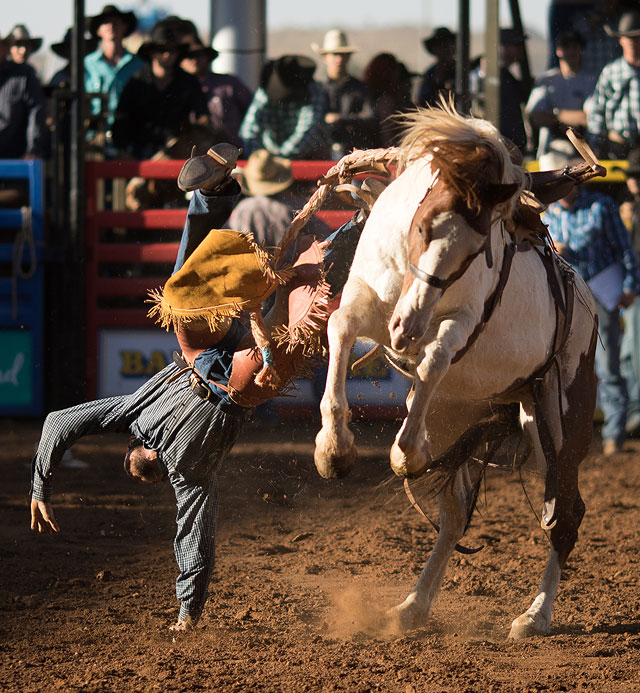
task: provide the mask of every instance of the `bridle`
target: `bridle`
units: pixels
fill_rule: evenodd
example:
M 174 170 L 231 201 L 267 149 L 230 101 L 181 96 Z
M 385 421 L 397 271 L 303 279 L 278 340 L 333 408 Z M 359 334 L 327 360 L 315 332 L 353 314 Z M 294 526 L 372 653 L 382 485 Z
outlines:
M 485 253 L 487 266 L 490 270 L 493 266 L 493 259 L 491 249 L 491 233 L 490 231 L 485 235 L 485 240 L 476 252 L 472 253 L 465 258 L 460 267 L 447 278 L 441 278 L 426 272 L 422 270 L 411 262 L 408 262 L 409 269 L 416 278 L 433 287 L 439 289 L 444 293 L 453 283 L 463 276 L 475 258 L 483 252 Z M 428 188 L 416 211 L 416 216 L 426 199 L 438 181 L 437 177 Z

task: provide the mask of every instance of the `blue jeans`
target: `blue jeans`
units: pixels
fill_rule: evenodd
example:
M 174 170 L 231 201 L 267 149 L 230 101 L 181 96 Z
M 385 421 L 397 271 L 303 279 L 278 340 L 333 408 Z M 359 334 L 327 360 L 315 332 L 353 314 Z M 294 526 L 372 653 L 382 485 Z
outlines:
M 621 357 L 621 371 L 626 383 L 628 395 L 628 411 L 627 418 L 630 424 L 635 426 L 635 422 L 640 422 L 640 302 L 635 302 L 624 311 L 625 330 L 622 338 Z
M 602 440 L 614 439 L 619 446 L 624 442 L 627 413 L 628 399 L 626 384 L 620 369 L 621 338 L 622 334 L 618 309 L 609 312 L 596 299 L 599 321 L 599 339 L 596 347 L 595 364 L 596 373 L 598 380 L 598 395 L 604 418 L 602 433 Z

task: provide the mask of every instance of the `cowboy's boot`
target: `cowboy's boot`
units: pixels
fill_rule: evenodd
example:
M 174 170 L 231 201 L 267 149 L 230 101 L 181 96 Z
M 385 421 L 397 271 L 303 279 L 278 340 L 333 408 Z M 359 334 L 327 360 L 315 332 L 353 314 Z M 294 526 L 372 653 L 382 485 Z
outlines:
M 186 192 L 194 190 L 199 188 L 205 195 L 210 194 L 218 190 L 226 184 L 230 178 L 230 173 L 235 167 L 242 150 L 229 143 L 220 143 L 211 147 L 204 156 L 192 156 L 184 164 L 177 178 L 177 184 L 180 189 Z

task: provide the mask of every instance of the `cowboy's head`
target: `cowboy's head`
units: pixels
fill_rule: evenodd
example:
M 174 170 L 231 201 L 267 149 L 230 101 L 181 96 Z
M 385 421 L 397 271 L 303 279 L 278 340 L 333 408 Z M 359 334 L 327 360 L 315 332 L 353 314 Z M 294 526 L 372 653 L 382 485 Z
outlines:
M 315 43 L 311 45 L 312 49 L 321 56 L 326 68 L 329 79 L 336 80 L 340 79 L 347 74 L 347 68 L 349 60 L 352 54 L 358 50 L 357 46 L 350 45 L 345 32 L 338 29 L 331 29 L 324 35 L 323 42 L 321 46 Z
M 129 477 L 144 483 L 155 483 L 163 481 L 167 478 L 168 474 L 166 467 L 162 462 L 157 451 L 147 448 L 141 440 L 137 438 L 132 438 L 124 459 L 124 467 L 125 471 Z
M 625 61 L 633 67 L 640 67 L 640 11 L 636 10 L 623 12 L 620 17 L 616 29 L 605 24 L 605 30 L 609 35 L 617 38 L 622 49 L 622 54 Z
M 89 19 L 89 29 L 92 36 L 97 39 L 120 44 L 124 38 L 130 35 L 137 28 L 137 20 L 133 11 L 125 12 L 113 5 L 106 5 L 103 9 L 101 13 Z

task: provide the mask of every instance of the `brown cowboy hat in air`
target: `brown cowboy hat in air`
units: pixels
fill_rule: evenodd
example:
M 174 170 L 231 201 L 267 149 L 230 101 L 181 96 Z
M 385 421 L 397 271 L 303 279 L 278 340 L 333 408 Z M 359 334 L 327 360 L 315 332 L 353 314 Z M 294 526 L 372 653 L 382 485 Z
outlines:
M 169 50 L 175 50 L 179 55 L 179 59 L 183 58 L 187 49 L 188 44 L 183 41 L 181 36 L 172 24 L 166 24 L 162 20 L 153 27 L 149 40 L 143 43 L 139 48 L 137 54 L 140 57 L 149 61 L 153 52 L 163 52 Z
M 35 53 L 41 47 L 43 40 L 42 38 L 32 38 L 25 25 L 19 24 L 14 26 L 10 33 L 5 37 L 4 41 L 8 47 L 19 45 L 26 46 L 30 53 Z
M 99 38 L 97 34 L 98 29 L 101 25 L 106 23 L 115 18 L 121 19 L 125 24 L 125 30 L 124 37 L 129 36 L 137 28 L 137 19 L 133 11 L 123 12 L 114 5 L 105 5 L 101 13 L 95 16 L 89 18 L 89 29 L 92 35 L 97 39 Z
M 270 196 L 286 190 L 291 184 L 293 180 L 291 161 L 285 158 L 275 156 L 263 148 L 252 153 L 249 157 L 246 164 L 242 170 L 242 186 L 244 194 Z
M 608 25 L 604 27 L 607 34 L 615 38 L 625 37 L 630 38 L 640 36 L 640 11 L 632 10 L 623 13 L 619 18 L 617 30 Z

